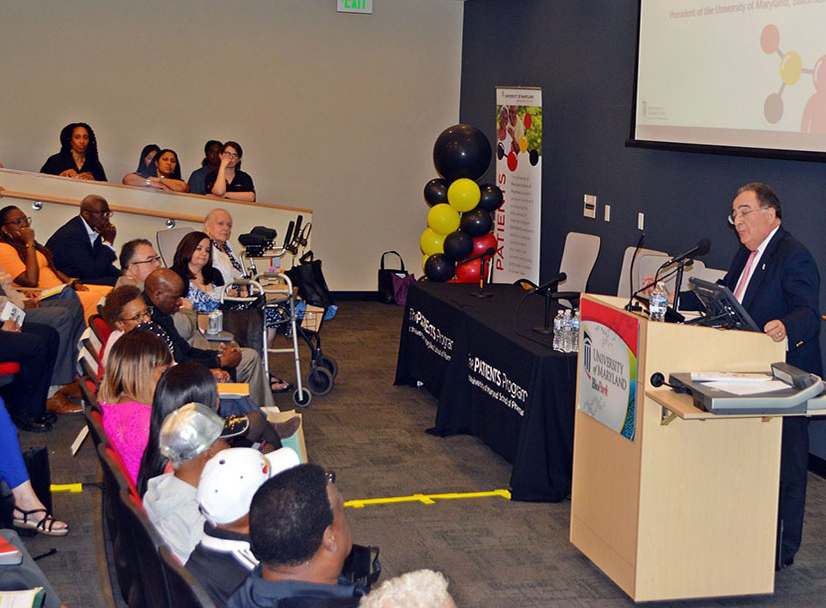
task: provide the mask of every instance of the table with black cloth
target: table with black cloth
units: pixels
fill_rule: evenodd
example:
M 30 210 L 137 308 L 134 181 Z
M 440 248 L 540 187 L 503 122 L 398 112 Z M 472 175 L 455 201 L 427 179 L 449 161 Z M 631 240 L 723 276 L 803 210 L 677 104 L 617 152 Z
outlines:
M 466 432 L 476 436 L 513 465 L 511 485 L 513 499 L 531 501 L 561 501 L 570 493 L 572 467 L 575 397 L 576 355 L 556 352 L 551 349 L 552 336 L 533 332 L 532 327 L 543 324 L 545 300 L 541 295 L 531 295 L 516 285 L 489 285 L 484 288 L 492 297 L 478 298 L 471 295 L 479 289 L 467 284 L 420 282 L 411 285 L 407 300 L 400 341 L 395 384 L 413 384 L 420 381 L 438 400 L 435 428 L 427 431 L 440 436 Z M 551 307 L 552 319 L 559 308 L 554 301 Z

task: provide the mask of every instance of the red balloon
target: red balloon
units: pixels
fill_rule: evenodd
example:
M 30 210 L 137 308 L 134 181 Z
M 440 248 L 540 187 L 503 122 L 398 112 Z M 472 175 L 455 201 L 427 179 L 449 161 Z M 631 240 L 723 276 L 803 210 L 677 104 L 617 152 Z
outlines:
M 532 118 L 531 114 L 526 112 L 525 117 L 524 115 L 523 123 L 526 131 L 531 129 L 530 128 L 532 123 Z
M 510 171 L 515 171 L 517 167 L 518 163 L 516 152 L 512 151 L 507 155 L 507 165 Z
M 477 259 L 469 262 L 465 262 L 458 265 L 456 271 L 456 281 L 462 283 L 474 283 L 480 281 L 481 260 Z
M 482 236 L 473 238 L 473 251 L 470 257 L 481 254 L 491 248 L 496 250 L 497 246 L 497 240 L 495 235 L 491 232 L 490 232 Z

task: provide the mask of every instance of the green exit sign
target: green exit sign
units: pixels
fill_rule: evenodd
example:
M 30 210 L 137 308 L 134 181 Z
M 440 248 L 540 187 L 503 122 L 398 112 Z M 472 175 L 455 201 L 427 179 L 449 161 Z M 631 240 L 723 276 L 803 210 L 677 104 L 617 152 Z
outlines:
M 337 12 L 361 13 L 372 14 L 372 8 L 373 0 L 337 0 Z

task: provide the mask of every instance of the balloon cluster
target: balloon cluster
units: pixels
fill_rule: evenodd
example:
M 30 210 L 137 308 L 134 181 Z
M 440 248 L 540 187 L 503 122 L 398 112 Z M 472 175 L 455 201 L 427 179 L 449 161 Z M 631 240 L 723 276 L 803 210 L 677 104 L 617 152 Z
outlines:
M 481 280 L 483 259 L 464 261 L 497 246 L 496 236 L 492 233 L 493 224 L 491 213 L 503 204 L 503 194 L 497 186 L 490 184 L 477 185 L 476 181 L 484 175 L 490 165 L 492 153 L 489 140 L 480 130 L 469 125 L 459 124 L 444 130 L 436 140 L 433 152 L 434 165 L 441 178 L 432 179 L 424 186 L 424 199 L 431 208 L 427 216 L 428 227 L 420 236 L 420 248 L 424 255 L 423 266 L 424 273 L 431 281 L 444 282 L 455 278 L 459 282 L 475 282 Z

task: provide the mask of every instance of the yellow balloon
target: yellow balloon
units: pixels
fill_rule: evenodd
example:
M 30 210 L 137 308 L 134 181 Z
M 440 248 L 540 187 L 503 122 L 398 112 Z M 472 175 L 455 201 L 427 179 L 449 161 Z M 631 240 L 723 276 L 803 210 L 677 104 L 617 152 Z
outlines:
M 527 152 L 528 146 L 528 142 L 527 137 L 523 136 L 519 139 L 519 143 L 520 151 L 523 153 Z
M 420 250 L 426 255 L 431 255 L 437 253 L 444 253 L 443 242 L 444 244 L 445 235 L 436 233 L 433 229 L 427 228 L 422 234 L 420 238 Z
M 441 235 L 446 235 L 459 229 L 460 219 L 459 212 L 450 205 L 443 202 L 432 207 L 428 213 L 427 218 L 427 224 L 433 231 Z
M 461 178 L 456 180 L 449 186 L 447 195 L 449 204 L 457 211 L 462 212 L 470 211 L 476 207 L 481 197 L 481 192 L 479 186 L 472 180 L 465 178 Z
M 793 85 L 797 83 L 801 76 L 803 69 L 802 59 L 798 53 L 791 51 L 783 55 L 780 65 L 780 72 L 782 81 L 788 85 Z
M 422 271 L 424 274 L 424 271 L 425 265 L 430 256 L 430 254 L 425 254 L 423 255 L 422 264 Z

